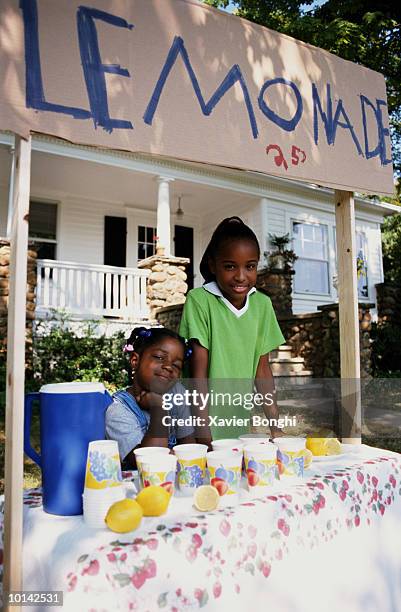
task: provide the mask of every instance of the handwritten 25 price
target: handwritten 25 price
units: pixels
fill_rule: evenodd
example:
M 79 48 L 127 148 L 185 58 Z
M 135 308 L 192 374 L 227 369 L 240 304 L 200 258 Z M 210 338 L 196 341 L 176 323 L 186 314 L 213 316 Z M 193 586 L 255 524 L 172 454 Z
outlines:
M 284 166 L 285 170 L 288 171 L 288 163 L 284 155 L 280 146 L 276 144 L 269 144 L 266 148 L 266 155 L 269 155 L 270 151 L 275 151 L 276 153 L 273 158 L 275 165 L 279 167 Z M 294 145 L 292 145 L 291 150 L 291 164 L 294 165 L 303 164 L 306 160 L 306 155 L 305 151 Z

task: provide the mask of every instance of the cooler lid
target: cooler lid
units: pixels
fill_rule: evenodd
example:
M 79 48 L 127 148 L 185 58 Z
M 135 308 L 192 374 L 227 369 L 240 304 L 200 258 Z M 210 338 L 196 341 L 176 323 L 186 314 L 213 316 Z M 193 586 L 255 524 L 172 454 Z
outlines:
M 105 388 L 103 384 L 99 382 L 69 382 L 67 383 L 59 383 L 49 384 L 43 385 L 40 389 L 40 393 L 65 394 L 92 393 L 96 392 L 105 393 Z

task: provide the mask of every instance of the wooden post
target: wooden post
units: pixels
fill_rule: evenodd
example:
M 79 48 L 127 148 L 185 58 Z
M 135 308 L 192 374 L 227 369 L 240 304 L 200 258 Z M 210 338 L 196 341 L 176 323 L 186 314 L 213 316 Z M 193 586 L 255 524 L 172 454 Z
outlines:
M 27 267 L 29 198 L 30 192 L 31 138 L 25 140 L 16 136 L 15 141 L 15 169 L 13 189 L 13 214 L 10 241 L 11 245 L 10 260 L 10 282 L 8 312 L 6 405 L 5 442 L 5 490 L 4 541 L 4 569 L 3 592 L 22 590 L 22 538 L 23 516 L 23 444 L 24 410 L 25 355 Z M 10 608 L 5 600 L 5 611 Z M 16 610 L 15 606 L 9 609 Z
M 339 320 L 340 342 L 341 392 L 342 405 L 341 423 L 343 442 L 356 444 L 361 443 L 361 410 L 360 387 L 360 356 L 358 303 L 356 257 L 355 219 L 353 192 L 335 191 L 337 260 L 338 272 Z

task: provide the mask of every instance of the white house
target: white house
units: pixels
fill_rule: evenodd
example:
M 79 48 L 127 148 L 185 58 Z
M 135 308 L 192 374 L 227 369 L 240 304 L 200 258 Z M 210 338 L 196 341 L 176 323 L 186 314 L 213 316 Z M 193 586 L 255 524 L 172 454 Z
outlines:
M 335 301 L 337 296 L 333 281 L 336 270 L 335 219 L 333 192 L 329 189 L 261 174 L 141 155 L 74 146 L 53 138 L 34 136 L 33 143 L 31 182 L 30 236 L 39 246 L 37 317 L 48 316 L 52 308 L 59 308 L 83 318 L 98 315 L 114 316 L 127 322 L 147 317 L 145 272 L 137 268 L 138 261 L 154 253 L 156 234 L 161 234 L 172 255 L 190 257 L 191 263 L 188 272 L 188 286 L 200 286 L 199 261 L 216 224 L 225 216 L 238 215 L 256 231 L 263 252 L 269 250 L 269 234 L 290 234 L 293 248 L 298 256 L 293 286 L 293 309 L 295 313 L 314 311 L 320 305 Z M 361 301 L 375 302 L 375 284 L 383 281 L 380 225 L 385 215 L 393 213 L 393 206 L 357 196 L 355 200 L 357 249 L 360 259 L 359 296 Z M 13 137 L 3 132 L 0 136 L 0 236 L 6 236 L 10 205 L 9 189 L 12 166 Z M 126 298 L 123 309 L 117 296 L 122 281 Z M 260 267 L 266 263 L 262 254 Z

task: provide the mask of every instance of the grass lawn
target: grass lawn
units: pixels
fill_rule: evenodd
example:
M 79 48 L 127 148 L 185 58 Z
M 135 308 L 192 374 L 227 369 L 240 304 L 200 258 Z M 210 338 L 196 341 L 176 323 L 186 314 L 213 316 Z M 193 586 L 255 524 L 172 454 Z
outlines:
M 5 401 L 4 392 L 0 392 L 0 493 L 4 493 L 4 466 L 5 444 Z M 27 489 L 41 486 L 41 469 L 24 454 L 24 489 Z M 31 436 L 32 446 L 39 452 L 40 450 L 40 444 L 39 415 L 37 410 L 32 417 L 32 438 Z

